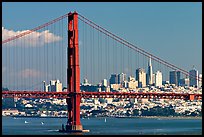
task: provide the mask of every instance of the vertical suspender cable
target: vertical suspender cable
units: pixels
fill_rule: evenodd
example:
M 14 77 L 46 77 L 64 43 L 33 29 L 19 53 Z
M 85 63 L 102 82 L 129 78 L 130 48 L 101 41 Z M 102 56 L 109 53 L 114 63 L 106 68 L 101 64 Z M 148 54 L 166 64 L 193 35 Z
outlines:
M 51 66 L 52 70 L 51 74 L 52 76 L 51 80 L 54 80 L 53 76 L 54 76 L 53 72 L 54 74 L 54 43 L 55 42 L 51 42 L 51 46 L 52 50 L 51 55 L 50 55 L 52 60 L 51 61 L 52 68 Z M 53 33 L 54 31 L 54 26 L 52 23 L 51 28 L 51 32 L 49 33 Z M 53 41 L 53 36 L 51 40 L 52 41 Z
M 46 52 L 45 51 L 46 45 L 46 41 L 45 40 L 46 36 L 44 36 L 43 41 L 44 45 L 43 46 L 43 65 L 42 63 L 44 77 L 43 77 L 42 81 L 45 81 L 46 84 L 46 73 L 47 75 L 46 68 L 46 60 L 45 62 L 46 58 L 46 55 L 45 57 Z M 43 28 L 43 32 L 46 32 L 46 30 L 47 29 Z M 44 90 L 43 88 L 42 92 Z M 46 35 L 45 33 L 44 35 Z
M 49 59 L 48 55 L 49 51 L 48 52 L 48 47 L 50 47 L 48 44 L 48 27 L 46 25 L 46 35 L 45 33 L 46 37 L 45 35 L 46 39 L 46 46 L 47 50 L 46 55 L 47 53 L 47 59 L 46 64 L 47 70 L 46 74 L 47 72 L 47 82 L 49 82 L 49 68 L 48 70 L 49 66 L 48 68 L 49 62 L 48 64 Z
M 98 51 L 97 56 L 97 68 L 98 72 L 97 70 L 97 76 L 98 80 L 102 80 L 100 78 L 100 73 L 99 75 L 100 71 L 100 67 L 99 63 L 100 65 L 99 58 L 100 51 L 99 48 L 100 46 L 99 45 L 100 41 L 99 43 L 99 31 L 97 31 L 98 33 L 97 34 L 98 38 L 97 41 L 98 39 L 97 47 Z
M 64 74 L 67 74 L 65 73 L 64 72 L 63 70 L 66 70 L 64 69 L 63 68 L 68 65 L 65 63 L 64 62 L 64 50 L 65 52 L 64 47 L 65 47 L 64 40 L 64 30 L 63 32 L 64 28 L 68 28 L 64 26 L 64 18 L 62 21 L 62 30 L 61 31 L 62 35 L 62 39 L 61 52 L 61 60 L 62 60 L 61 64 L 62 70 L 61 68 L 62 80 L 62 84 L 63 82 L 65 87 L 66 83 L 66 80 L 64 80 Z M 67 29 L 66 30 L 67 32 Z
M 56 72 L 56 66 L 57 68 L 56 63 L 56 57 L 57 59 L 56 52 L 56 43 L 53 35 L 53 42 L 54 48 L 53 46 L 54 50 L 54 55 L 53 53 L 54 57 L 54 77 L 57 81 Z M 53 24 L 54 29 L 53 34 L 57 34 L 56 29 L 56 24 L 55 26 L 56 23 Z
M 83 56 L 83 61 L 82 59 L 83 63 L 83 66 L 81 68 L 83 71 L 83 75 L 81 76 L 82 78 L 82 80 L 85 76 L 85 54 L 84 56 L 85 52 L 85 45 L 86 47 L 85 42 L 85 34 L 84 25 L 85 25 L 83 21 L 82 24 L 82 28 L 83 26 L 82 33 L 83 31 L 82 36 L 83 34 L 82 39 L 82 43 L 83 43 L 81 47 Z
M 95 73 L 96 69 L 95 64 L 94 66 L 95 62 L 96 54 L 95 56 L 96 52 L 95 51 L 95 42 L 94 31 L 95 31 L 93 27 L 92 29 L 93 43 L 93 52 L 91 53 L 92 57 L 92 62 L 93 60 L 92 64 L 93 72 L 93 77 L 92 82 L 93 84 L 96 83 L 96 78 L 95 80 L 96 76 Z

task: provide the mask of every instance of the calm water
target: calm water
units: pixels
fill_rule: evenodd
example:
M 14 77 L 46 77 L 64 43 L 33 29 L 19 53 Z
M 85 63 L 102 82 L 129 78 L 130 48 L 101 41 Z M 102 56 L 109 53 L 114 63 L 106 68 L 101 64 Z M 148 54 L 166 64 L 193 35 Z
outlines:
M 202 119 L 174 119 L 150 118 L 152 119 L 146 118 L 111 118 L 107 117 L 105 122 L 105 118 L 90 118 L 80 119 L 84 129 L 90 130 L 90 133 L 84 133 L 82 134 L 107 135 L 115 135 L 113 134 L 122 135 L 142 135 L 146 134 L 151 135 L 159 135 L 163 134 L 170 135 L 202 135 Z M 61 125 L 66 123 L 66 118 L 26 118 L 22 117 L 20 118 L 6 117 L 2 117 L 2 134 L 5 135 L 29 135 L 27 134 L 34 135 L 67 135 L 64 133 L 59 133 L 57 129 L 61 129 Z M 43 122 L 44 124 L 40 123 Z

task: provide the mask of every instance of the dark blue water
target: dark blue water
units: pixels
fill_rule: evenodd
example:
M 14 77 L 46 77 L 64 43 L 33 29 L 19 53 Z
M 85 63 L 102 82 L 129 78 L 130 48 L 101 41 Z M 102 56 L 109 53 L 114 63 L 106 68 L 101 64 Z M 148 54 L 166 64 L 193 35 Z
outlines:
M 87 134 L 102 135 L 165 135 L 202 135 L 202 119 L 176 119 L 148 118 L 111 118 L 107 117 L 105 123 L 105 118 L 90 118 L 80 119 L 84 129 L 90 130 L 90 133 L 81 133 L 87 135 Z M 66 133 L 59 133 L 57 129 L 61 129 L 61 125 L 66 123 L 67 119 L 65 118 L 27 118 L 23 117 L 19 118 L 7 117 L 2 117 L 2 134 L 5 135 L 62 135 Z M 40 123 L 43 122 L 44 124 Z

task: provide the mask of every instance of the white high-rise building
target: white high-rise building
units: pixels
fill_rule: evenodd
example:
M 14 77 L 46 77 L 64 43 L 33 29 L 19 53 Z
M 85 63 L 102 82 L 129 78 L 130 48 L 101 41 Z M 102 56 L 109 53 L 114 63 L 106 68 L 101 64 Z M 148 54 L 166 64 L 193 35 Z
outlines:
M 52 92 L 62 92 L 62 83 L 58 80 L 51 80 L 49 85 L 46 85 L 45 81 L 43 81 L 44 91 L 49 92 L 47 91 Z
M 107 87 L 108 85 L 108 83 L 106 79 L 103 79 L 102 82 L 102 86 L 103 86 Z
M 55 85 L 55 89 L 56 87 L 55 91 L 58 92 L 62 92 L 62 83 L 58 80 L 56 80 Z
M 147 83 L 148 85 L 152 85 L 153 83 L 153 73 L 151 61 L 151 56 L 149 59 L 148 66 L 147 79 Z
M 129 76 L 128 78 L 127 87 L 130 89 L 136 89 L 138 87 L 138 83 L 135 79 L 134 77 Z
M 161 87 L 162 85 L 162 72 L 161 71 L 157 71 L 155 75 L 155 84 L 156 88 L 157 86 Z
M 198 80 L 199 87 L 202 87 L 202 74 L 199 74 L 199 82 Z
M 193 86 L 198 87 L 198 72 L 194 67 L 193 69 L 189 71 L 189 76 L 190 86 Z
M 142 68 L 138 68 L 136 71 L 136 81 L 138 81 L 138 86 L 139 88 L 144 87 L 146 87 L 146 74 L 144 69 Z

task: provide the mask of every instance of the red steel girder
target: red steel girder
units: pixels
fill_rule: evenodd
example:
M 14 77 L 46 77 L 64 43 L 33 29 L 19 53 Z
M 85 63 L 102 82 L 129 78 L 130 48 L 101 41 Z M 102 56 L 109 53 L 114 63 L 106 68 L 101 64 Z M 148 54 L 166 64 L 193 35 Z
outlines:
M 76 94 L 80 95 L 83 98 L 137 98 L 152 99 L 150 98 L 171 99 L 180 99 L 189 100 L 191 95 L 193 95 L 195 100 L 202 100 L 202 94 L 197 94 L 179 93 L 163 93 L 149 92 L 143 93 L 145 92 L 95 92 L 83 91 L 80 93 L 76 93 L 58 92 L 54 92 L 36 91 L 2 91 L 2 97 L 5 98 L 13 97 L 18 98 L 48 98 L 57 98 L 61 99 L 70 98 Z

